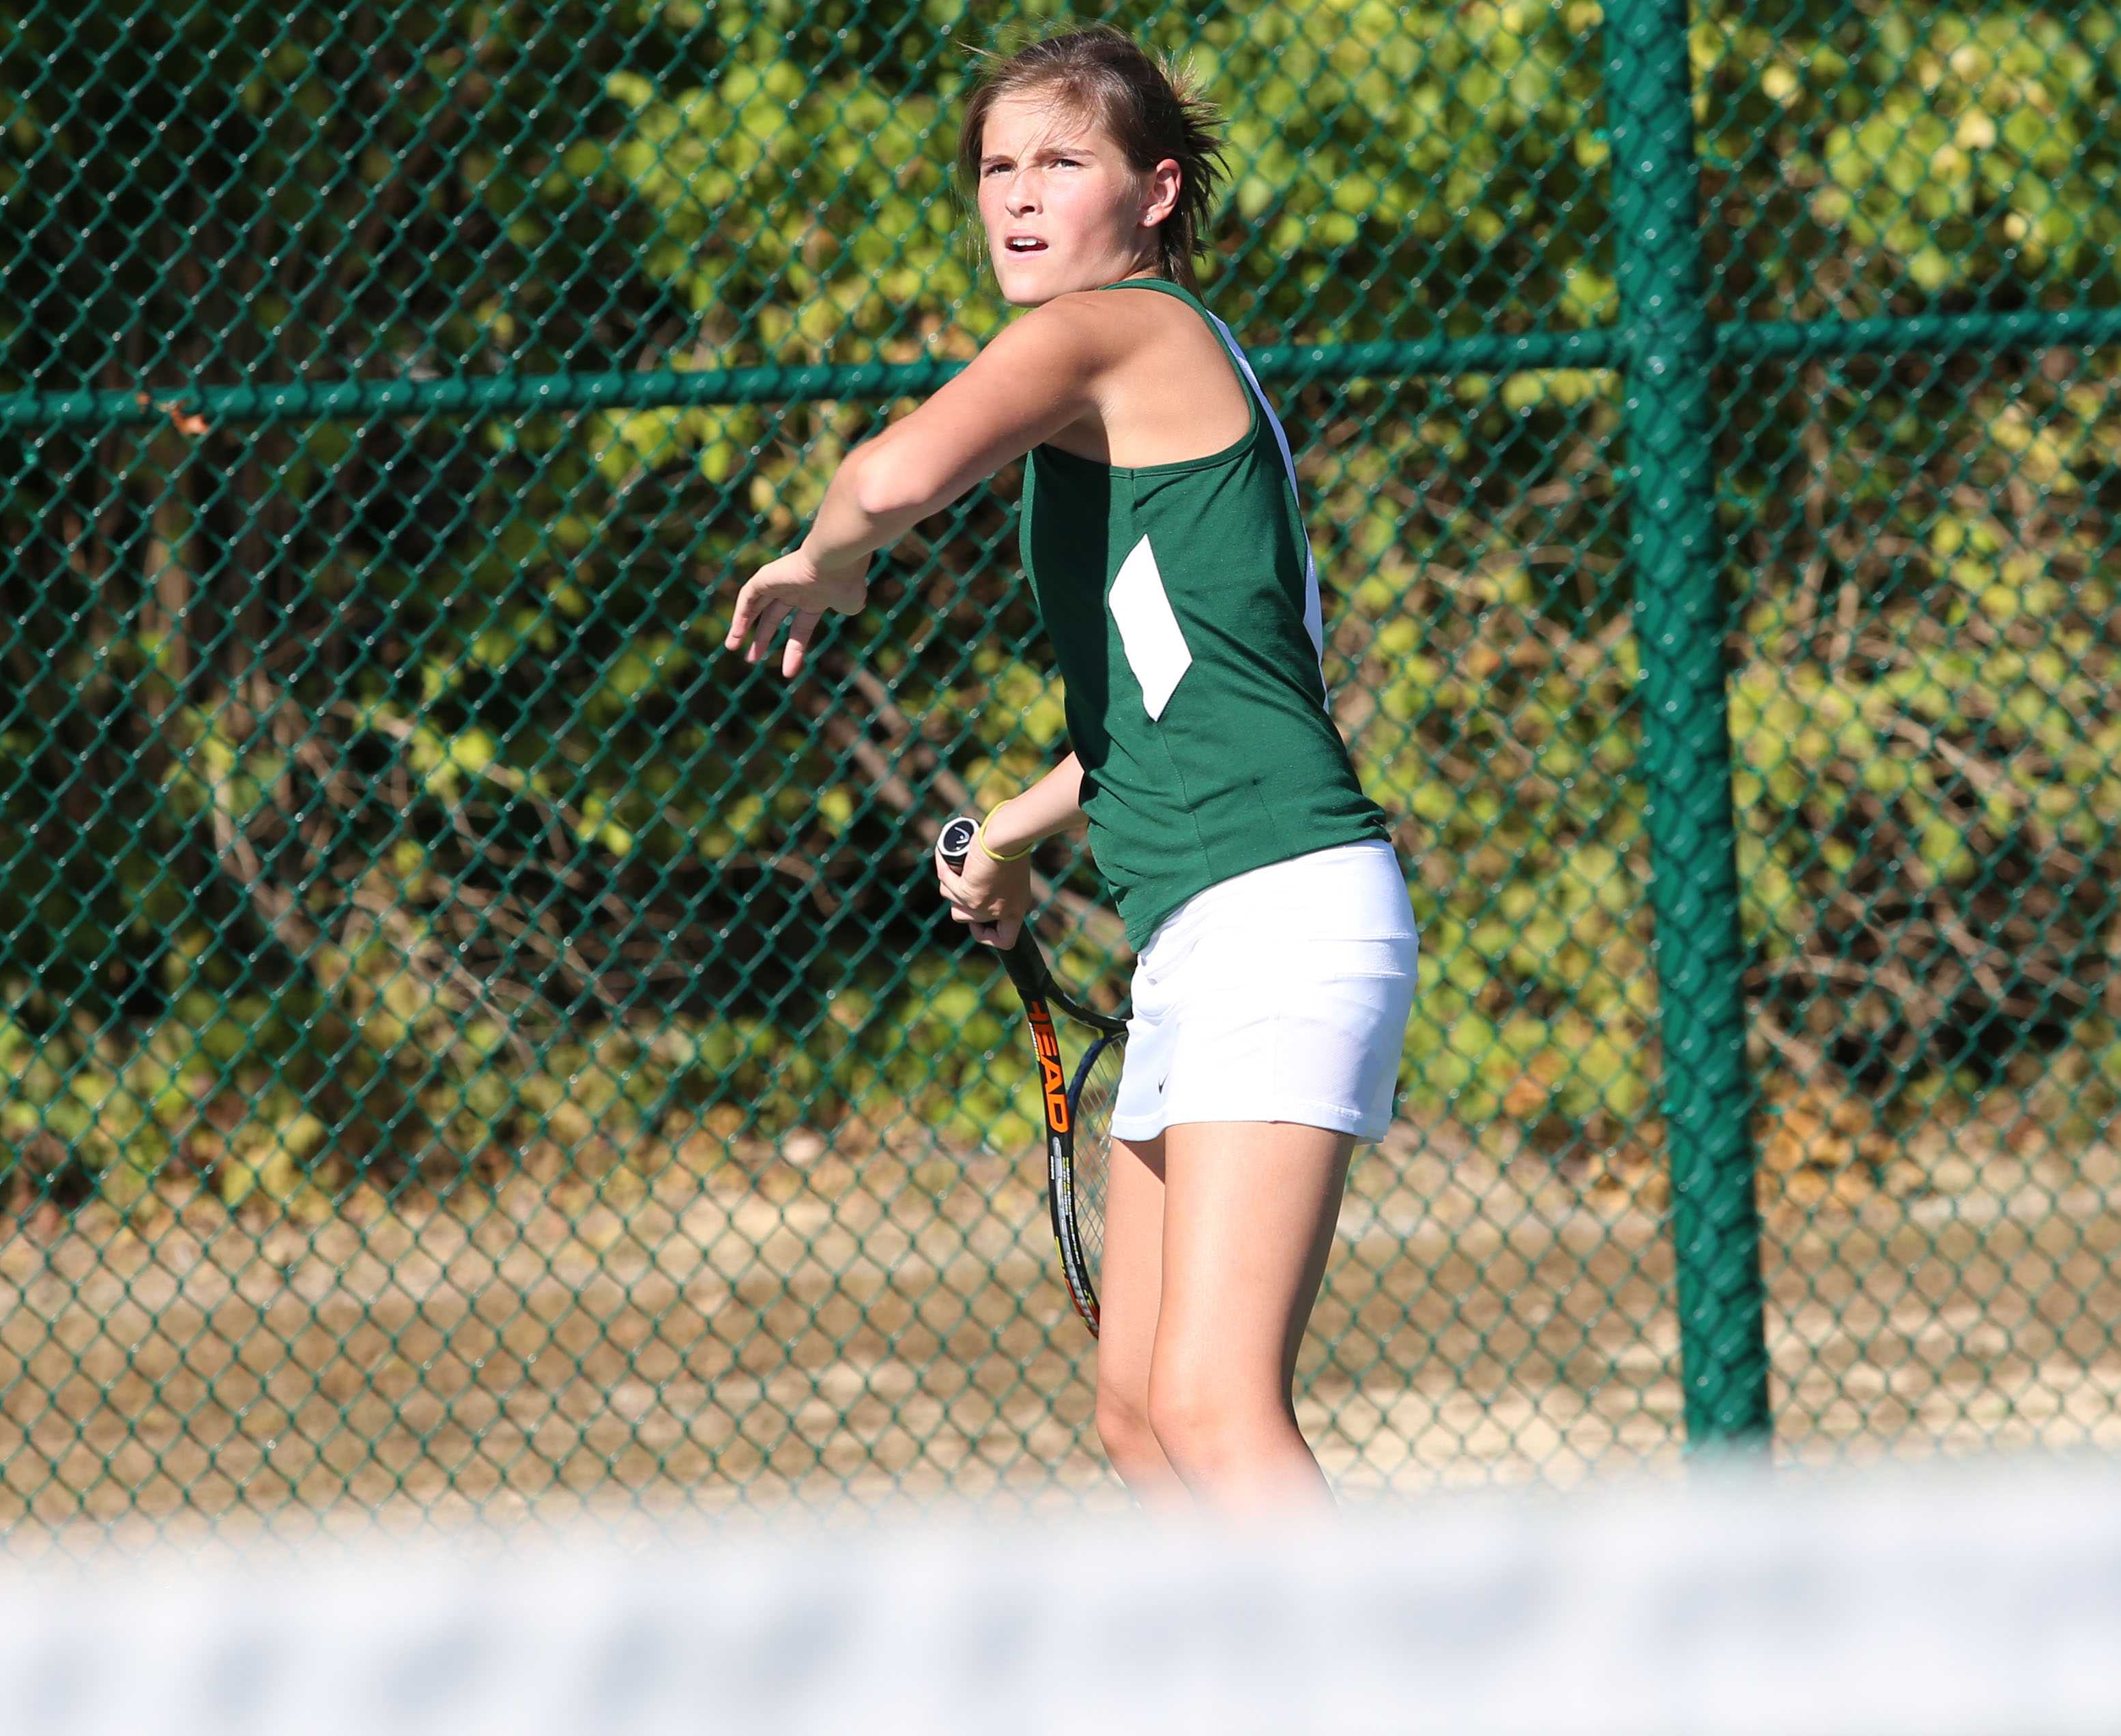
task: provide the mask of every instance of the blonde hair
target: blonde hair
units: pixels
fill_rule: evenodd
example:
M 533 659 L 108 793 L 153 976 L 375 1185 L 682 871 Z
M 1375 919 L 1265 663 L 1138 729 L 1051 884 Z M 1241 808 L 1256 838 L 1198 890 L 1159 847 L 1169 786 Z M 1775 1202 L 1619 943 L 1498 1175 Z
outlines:
M 967 100 L 956 158 L 961 191 L 976 215 L 985 124 L 994 104 L 1004 97 L 1050 91 L 1094 120 L 1118 147 L 1129 168 L 1144 178 L 1163 159 L 1175 160 L 1182 172 L 1177 205 L 1156 230 L 1157 274 L 1198 291 L 1192 259 L 1202 250 L 1222 146 L 1211 131 L 1222 119 L 1182 63 L 1151 55 L 1119 29 L 1096 24 L 1030 43 L 1004 58 L 992 55 Z M 986 240 L 981 223 L 971 225 L 976 262 L 985 263 Z

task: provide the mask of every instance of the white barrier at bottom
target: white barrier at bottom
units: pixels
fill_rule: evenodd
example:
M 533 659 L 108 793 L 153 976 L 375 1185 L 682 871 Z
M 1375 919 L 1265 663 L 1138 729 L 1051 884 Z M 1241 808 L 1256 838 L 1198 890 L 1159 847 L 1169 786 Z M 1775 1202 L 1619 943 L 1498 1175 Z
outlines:
M 959 1510 L 846 1525 L 687 1523 L 647 1539 L 548 1532 L 319 1544 L 254 1561 L 188 1557 L 176 1549 L 0 1569 L 0 1674 L 8 1731 L 477 1736 L 683 1732 L 1037 1733 L 1433 1732 L 1451 1736 L 2066 1736 L 2121 1730 L 2121 1468 L 2106 1462 L 2017 1460 L 1825 1476 L 1698 1473 L 1686 1482 L 1608 1484 L 1569 1494 L 1449 1496 L 1344 1513 L 1326 1526 L 991 1520 Z

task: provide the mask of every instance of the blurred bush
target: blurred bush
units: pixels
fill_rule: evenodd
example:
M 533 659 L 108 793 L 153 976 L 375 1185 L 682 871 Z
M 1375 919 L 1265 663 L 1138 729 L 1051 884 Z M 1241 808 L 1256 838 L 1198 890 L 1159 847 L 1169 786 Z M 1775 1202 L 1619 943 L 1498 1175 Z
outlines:
M 0 884 L 9 1203 L 64 1208 L 98 1194 L 124 1204 L 175 1168 L 207 1177 L 229 1207 L 324 1211 L 350 1186 L 460 1185 L 496 1166 L 656 1161 L 698 1129 L 1009 1146 L 1032 1138 L 1011 1000 L 984 957 L 967 963 L 927 885 L 934 825 L 1019 787 L 1065 751 L 1058 690 L 1014 565 L 1013 471 L 907 538 L 878 564 L 874 607 L 791 688 L 720 653 L 736 584 L 800 535 L 838 458 L 902 407 L 861 400 L 9 433 Z M 969 65 L 955 12 L 889 17 L 854 5 L 429 5 L 367 36 L 259 7 L 120 20 L 40 12 L 0 44 L 11 116 L 0 171 L 27 242 L 24 317 L 0 331 L 7 390 L 100 386 L 120 356 L 157 379 L 377 379 L 968 357 L 1005 320 L 949 188 L 955 115 Z M 2065 350 L 1724 365 L 1718 369 L 1734 765 L 1755 1063 L 1844 1171 L 1904 1188 L 1895 1128 L 1970 1111 L 1998 1090 L 2060 1143 L 2081 1140 L 2121 1091 L 2113 768 L 2120 404 L 2111 354 Z M 1424 984 L 1404 1071 L 1406 1114 L 1563 1166 L 1595 1194 L 1654 1175 L 1657 993 L 1629 635 L 1620 384 L 1570 370 L 1275 385 L 1329 594 L 1328 677 L 1367 786 L 1386 805 L 1422 917 Z M 1391 7 L 1373 0 L 1154 15 L 1228 109 L 1231 177 L 1206 295 L 1255 353 L 1280 346 L 1608 325 L 1618 317 L 1599 14 L 1589 1 Z M 1723 321 L 2115 306 L 2121 12 L 1711 7 L 1694 26 L 1713 313 Z M 1048 932 L 1080 973 L 1120 966 L 1079 849 L 1048 849 Z M 121 299 L 96 262 L 135 244 L 159 263 Z M 156 70 L 124 104 L 95 103 L 138 53 Z

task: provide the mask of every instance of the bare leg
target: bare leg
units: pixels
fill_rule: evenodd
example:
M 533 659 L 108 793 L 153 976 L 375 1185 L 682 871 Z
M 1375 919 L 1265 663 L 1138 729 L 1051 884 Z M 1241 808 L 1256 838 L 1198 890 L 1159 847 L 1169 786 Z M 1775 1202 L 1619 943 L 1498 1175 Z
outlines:
M 1143 1142 L 1113 1141 L 1107 1194 L 1106 1239 L 1099 1272 L 1100 1329 L 1097 1353 L 1097 1425 L 1108 1460 L 1130 1490 L 1145 1507 L 1190 1506 L 1191 1499 L 1158 1444 L 1149 1421 L 1149 1393 L 1151 1357 L 1158 1310 L 1163 1230 L 1164 1141 L 1161 1136 Z
M 1297 1425 L 1291 1397 L 1295 1361 L 1326 1264 L 1354 1142 L 1351 1136 L 1299 1123 L 1186 1123 L 1166 1129 L 1162 1289 L 1152 1354 L 1149 1407 L 1151 1426 L 1170 1465 L 1201 1501 L 1227 1510 L 1331 1507 L 1331 1493 Z

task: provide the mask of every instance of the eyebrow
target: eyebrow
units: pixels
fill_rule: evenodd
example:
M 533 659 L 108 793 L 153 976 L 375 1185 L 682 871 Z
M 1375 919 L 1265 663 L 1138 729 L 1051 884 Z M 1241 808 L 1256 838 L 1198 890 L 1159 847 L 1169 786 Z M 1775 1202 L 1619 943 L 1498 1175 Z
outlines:
M 1060 144 L 1045 147 L 1041 154 L 1049 156 L 1086 156 L 1093 154 L 1085 144 Z M 1008 153 L 994 153 L 982 156 L 980 165 L 983 168 L 995 162 L 1011 160 Z

